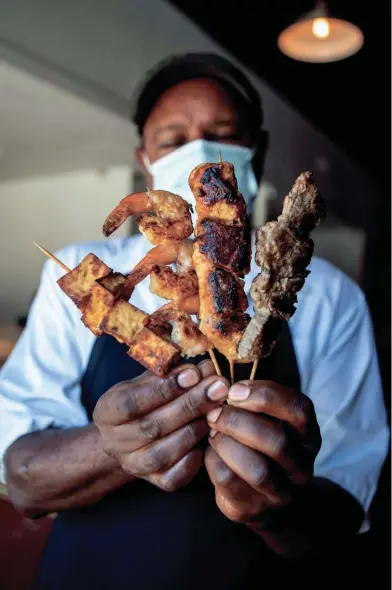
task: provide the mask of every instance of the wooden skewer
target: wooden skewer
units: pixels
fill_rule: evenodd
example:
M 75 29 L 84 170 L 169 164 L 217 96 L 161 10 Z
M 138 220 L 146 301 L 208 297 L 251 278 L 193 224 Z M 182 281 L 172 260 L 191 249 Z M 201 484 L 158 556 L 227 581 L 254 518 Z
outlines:
M 223 162 L 221 154 L 221 152 L 219 152 L 219 154 L 218 163 L 222 163 Z
M 209 352 L 210 356 L 215 368 L 216 372 L 219 376 L 222 376 L 221 370 L 220 368 L 214 352 L 212 348 L 210 348 L 208 352 Z
M 231 359 L 229 360 L 230 372 L 230 376 L 231 384 L 233 384 L 235 380 L 234 367 L 234 363 L 233 359 Z
M 38 248 L 45 254 L 60 266 L 68 273 L 69 272 L 71 272 L 71 269 L 70 269 L 65 265 L 56 257 L 54 255 L 44 248 L 40 246 L 40 245 L 33 241 L 33 244 Z
M 257 360 L 253 362 L 253 364 L 250 376 L 250 381 L 254 380 L 255 376 L 255 375 L 257 371 L 259 360 Z

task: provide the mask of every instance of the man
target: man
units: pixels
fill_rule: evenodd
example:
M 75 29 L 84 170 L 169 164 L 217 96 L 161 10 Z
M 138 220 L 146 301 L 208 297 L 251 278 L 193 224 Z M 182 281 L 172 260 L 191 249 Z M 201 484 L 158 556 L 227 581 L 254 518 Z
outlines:
M 80 313 L 55 284 L 62 272 L 51 260 L 46 263 L 26 329 L 1 374 L 0 386 L 3 415 L 0 440 L 4 463 L 4 476 L 13 504 L 26 515 L 35 516 L 58 512 L 36 581 L 39 588 L 213 588 L 225 589 L 259 587 L 274 563 L 276 577 L 290 561 L 326 555 L 338 540 L 344 544 L 369 525 L 367 514 L 387 452 L 389 436 L 370 318 L 363 294 L 357 285 L 331 265 L 314 257 L 294 315 L 269 360 L 263 361 L 254 382 L 248 382 L 249 366 L 237 367 L 240 381 L 230 388 L 226 378 L 216 376 L 212 363 L 205 358 L 177 367 L 165 381 L 151 375 L 125 354 L 125 348 L 107 336 L 96 340 L 80 321 Z M 205 161 L 216 161 L 219 152 L 234 164 L 239 186 L 250 208 L 258 187 L 253 166 L 260 160 L 266 145 L 259 97 L 245 77 L 224 59 L 209 55 L 187 55 L 159 64 L 136 95 L 132 116 L 142 139 L 136 155 L 149 187 L 170 190 L 192 200 L 186 180 L 193 166 Z M 127 273 L 151 247 L 143 236 L 70 246 L 56 254 L 71 269 L 91 250 L 117 271 Z M 131 302 L 150 313 L 162 302 L 148 291 L 148 279 L 136 291 Z M 246 280 L 247 290 L 257 270 L 254 266 Z

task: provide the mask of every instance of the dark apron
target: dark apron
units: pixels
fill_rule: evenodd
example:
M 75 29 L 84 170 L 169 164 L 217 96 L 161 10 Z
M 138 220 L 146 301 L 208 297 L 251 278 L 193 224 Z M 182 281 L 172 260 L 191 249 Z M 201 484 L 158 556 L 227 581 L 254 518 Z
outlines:
M 266 580 L 266 565 L 273 563 L 275 558 L 266 548 L 262 540 L 241 524 L 231 523 L 216 507 L 213 488 L 204 467 L 187 487 L 174 493 L 166 493 L 142 480 L 127 485 L 109 494 L 97 504 L 80 509 L 67 511 L 57 516 L 41 561 L 37 582 L 37 590 L 101 589 L 166 590 L 234 590 L 260 587 L 260 574 L 264 587 Z M 95 406 L 100 396 L 116 383 L 133 378 L 146 370 L 126 354 L 126 348 L 111 337 L 105 335 L 96 340 L 82 384 L 82 399 L 90 421 Z M 256 379 L 271 379 L 289 387 L 300 388 L 300 380 L 289 330 L 286 325 L 271 357 L 259 363 Z M 250 373 L 250 365 L 236 365 L 236 380 L 247 379 Z M 216 354 L 224 375 L 228 376 L 228 363 L 221 355 Z M 207 357 L 199 357 L 191 362 L 197 362 Z M 274 567 L 276 582 L 276 563 Z

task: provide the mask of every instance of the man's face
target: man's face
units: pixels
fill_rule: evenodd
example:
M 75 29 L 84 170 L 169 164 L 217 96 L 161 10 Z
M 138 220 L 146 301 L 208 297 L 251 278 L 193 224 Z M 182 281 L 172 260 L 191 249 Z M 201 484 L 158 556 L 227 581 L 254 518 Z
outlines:
M 225 90 L 217 83 L 211 80 L 203 79 L 197 79 L 180 83 L 165 91 L 155 105 L 144 126 L 143 139 L 143 146 L 137 149 L 136 154 L 139 164 L 151 187 L 152 181 L 143 163 L 143 154 L 147 154 L 149 161 L 152 163 L 185 144 L 198 139 L 202 139 L 246 146 L 251 146 L 249 130 L 244 128 L 243 122 Z

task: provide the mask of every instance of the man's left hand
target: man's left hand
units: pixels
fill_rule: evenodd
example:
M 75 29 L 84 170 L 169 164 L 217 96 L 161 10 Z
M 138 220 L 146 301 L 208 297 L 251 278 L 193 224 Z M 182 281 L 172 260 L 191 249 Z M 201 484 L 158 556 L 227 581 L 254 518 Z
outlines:
M 314 462 L 321 446 L 320 432 L 312 401 L 303 394 L 270 381 L 243 381 L 232 386 L 229 392 L 229 404 L 211 411 L 207 417 L 211 429 L 210 442 L 205 458 L 206 467 L 215 489 L 216 501 L 219 508 L 229 519 L 240 522 L 262 521 L 270 510 L 282 507 L 290 503 L 292 487 L 305 484 L 312 477 Z

